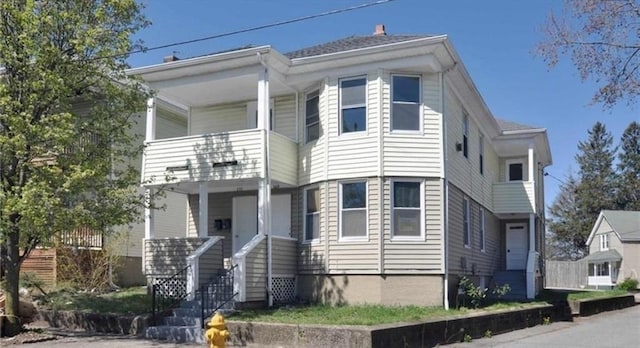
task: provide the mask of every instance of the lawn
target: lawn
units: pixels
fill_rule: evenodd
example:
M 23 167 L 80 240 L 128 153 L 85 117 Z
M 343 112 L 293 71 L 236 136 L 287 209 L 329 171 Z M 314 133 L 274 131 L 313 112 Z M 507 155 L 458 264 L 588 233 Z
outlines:
M 96 313 L 106 313 L 128 315 L 135 315 L 151 312 L 151 296 L 147 295 L 146 291 L 146 287 L 132 287 L 102 294 L 98 294 L 89 292 L 81 292 L 65 289 L 53 291 L 39 298 L 40 307 L 52 310 L 71 310 Z
M 573 291 L 565 290 L 567 291 L 557 290 L 546 290 L 542 291 L 538 297 L 540 300 L 544 300 L 550 302 L 566 300 L 569 301 L 573 301 L 591 299 L 599 298 L 614 297 L 628 294 L 628 292 L 623 290 L 617 289 L 612 289 L 610 290 L 603 290 L 581 291 Z

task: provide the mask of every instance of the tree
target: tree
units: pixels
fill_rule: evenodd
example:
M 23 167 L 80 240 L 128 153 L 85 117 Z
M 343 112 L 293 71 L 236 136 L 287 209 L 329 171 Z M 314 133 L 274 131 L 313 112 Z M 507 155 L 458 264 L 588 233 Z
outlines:
M 586 239 L 580 231 L 581 222 L 579 218 L 578 209 L 576 201 L 576 193 L 579 182 L 573 175 L 569 175 L 566 181 L 560 185 L 560 191 L 552 203 L 548 208 L 549 217 L 546 224 L 548 229 L 547 246 L 547 250 L 546 254 L 549 259 L 564 260 L 575 260 L 584 256 L 584 246 Z
M 640 93 L 640 37 L 637 33 L 640 29 L 640 3 L 636 0 L 565 0 L 564 12 L 559 16 L 552 13 L 543 28 L 543 41 L 537 46 L 537 51 L 551 68 L 558 64 L 561 56 L 569 56 L 583 80 L 593 80 L 600 85 L 593 98 L 594 102 L 600 102 L 606 107 L 611 107 L 620 101 L 626 100 L 629 104 L 633 103 Z
M 141 14 L 141 6 L 134 0 L 2 0 L 0 4 L 0 241 L 2 247 L 2 264 L 5 275 L 5 310 L 8 322 L 4 332 L 10 335 L 19 332 L 18 289 L 20 264 L 32 249 L 39 245 L 48 243 L 58 232 L 83 226 L 102 231 L 109 231 L 108 226 L 126 224 L 140 217 L 139 209 L 142 199 L 134 193 L 139 177 L 133 167 L 127 165 L 126 159 L 134 156 L 141 150 L 132 146 L 134 137 L 129 130 L 137 112 L 144 106 L 145 92 L 140 85 L 128 79 L 123 70 L 127 67 L 123 53 L 138 47 L 139 43 L 131 42 L 130 35 L 149 24 Z
M 584 237 L 579 246 L 586 252 L 586 240 L 601 210 L 606 209 L 615 209 L 615 184 L 616 176 L 612 166 L 616 150 L 613 146 L 613 137 L 604 124 L 597 122 L 588 133 L 588 140 L 577 143 L 579 152 L 575 157 L 579 167 L 578 175 L 580 181 L 576 189 L 576 205 L 578 209 L 579 225 L 576 226 L 578 233 Z
M 625 130 L 621 138 L 620 149 L 617 167 L 618 171 L 617 190 L 617 204 L 619 209 L 626 210 L 640 210 L 640 125 L 637 121 L 632 121 Z

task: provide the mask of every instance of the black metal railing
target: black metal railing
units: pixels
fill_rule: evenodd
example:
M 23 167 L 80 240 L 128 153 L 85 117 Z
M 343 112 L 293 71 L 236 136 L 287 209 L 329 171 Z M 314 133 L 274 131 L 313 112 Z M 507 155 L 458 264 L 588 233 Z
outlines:
M 234 290 L 234 272 L 237 265 L 234 265 L 233 267 L 227 270 L 223 270 L 213 277 L 212 281 L 207 284 L 201 286 L 199 290 L 196 291 L 196 298 L 200 300 L 201 308 L 201 319 L 202 327 L 205 328 L 205 319 L 217 311 L 222 308 L 234 298 L 237 294 Z
M 191 266 L 187 266 L 172 276 L 170 277 L 162 277 L 154 278 L 152 284 L 152 319 L 155 325 L 157 315 L 178 306 L 188 295 L 187 288 L 187 274 Z

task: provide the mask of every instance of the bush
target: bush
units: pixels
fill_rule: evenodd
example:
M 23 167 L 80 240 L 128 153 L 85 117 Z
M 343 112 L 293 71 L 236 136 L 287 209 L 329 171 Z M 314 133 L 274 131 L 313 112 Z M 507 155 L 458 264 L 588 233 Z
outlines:
M 622 282 L 617 285 L 617 288 L 624 291 L 633 291 L 637 289 L 639 282 L 638 280 L 633 278 L 627 277 Z
M 477 308 L 481 306 L 483 302 L 486 297 L 486 293 L 488 289 L 477 286 L 470 280 L 466 277 L 461 277 L 459 284 L 459 288 L 463 290 L 466 295 L 470 300 L 471 305 L 475 308 Z

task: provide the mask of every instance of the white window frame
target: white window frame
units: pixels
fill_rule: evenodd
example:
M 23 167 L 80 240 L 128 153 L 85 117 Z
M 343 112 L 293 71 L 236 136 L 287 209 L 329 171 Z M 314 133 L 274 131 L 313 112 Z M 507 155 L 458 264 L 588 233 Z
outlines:
M 471 248 L 471 225 L 472 219 L 471 214 L 470 201 L 468 197 L 463 197 L 463 209 L 462 213 L 463 231 L 463 244 L 465 248 Z
M 514 181 L 516 182 L 521 181 L 525 181 L 525 178 L 526 170 L 524 161 L 520 159 L 515 159 L 513 160 L 506 160 L 505 163 L 505 181 L 508 182 Z M 510 165 L 512 165 L 513 164 L 521 164 L 522 168 L 522 180 L 511 180 L 510 175 Z
M 480 232 L 479 230 L 480 244 L 480 248 L 481 252 L 486 252 L 486 224 L 485 209 L 482 207 L 480 207 L 480 212 L 479 217 L 480 219 L 479 224 Z
M 365 179 L 359 180 L 355 180 L 342 181 L 338 182 L 338 197 L 339 201 L 338 220 L 339 237 L 339 241 L 367 241 L 369 237 L 369 232 L 368 213 L 369 203 L 368 199 L 369 194 L 368 189 L 368 181 Z M 342 225 L 342 214 L 345 210 L 343 207 L 343 184 L 353 184 L 356 183 L 365 183 L 365 208 L 348 208 L 347 211 L 362 210 L 364 209 L 365 213 L 365 232 L 364 236 L 343 236 Z
M 467 112 L 463 110 L 462 131 L 463 135 L 462 146 L 462 153 L 464 157 L 468 159 L 469 157 L 469 117 Z
M 479 173 L 484 176 L 484 135 L 480 133 L 479 138 Z
M 600 250 L 603 251 L 609 250 L 609 235 L 607 234 L 600 234 L 599 236 L 600 246 Z
M 395 73 L 391 74 L 390 81 L 391 86 L 389 99 L 391 104 L 390 106 L 391 118 L 389 121 L 390 132 L 394 133 L 405 133 L 409 134 L 422 133 L 424 125 L 423 108 L 422 81 L 422 76 L 413 74 L 399 74 Z M 396 76 L 405 77 L 418 78 L 418 94 L 419 98 L 418 105 L 419 114 L 418 115 L 419 119 L 418 121 L 419 127 L 417 130 L 413 130 L 393 129 L 393 104 L 396 103 L 393 99 L 393 93 L 394 89 L 393 78 Z M 413 104 L 415 103 L 403 102 L 396 102 L 399 104 Z
M 421 240 L 421 241 L 425 239 L 425 196 L 424 181 L 419 179 L 404 178 L 406 179 L 395 179 L 391 180 L 391 185 L 390 189 L 391 193 L 390 201 L 391 215 L 391 236 L 392 240 Z M 416 182 L 420 184 L 420 208 L 419 206 L 420 214 L 420 220 L 419 224 L 420 228 L 420 236 L 409 236 L 395 235 L 395 231 L 394 229 L 395 223 L 394 218 L 395 214 L 394 212 L 396 208 L 394 206 L 394 184 L 397 182 Z M 399 208 L 402 209 L 411 209 L 409 208 Z
M 338 121 L 338 129 L 340 135 L 365 134 L 368 132 L 368 92 L 367 94 L 368 83 L 367 76 L 355 76 L 357 77 L 340 78 L 338 81 L 339 97 L 338 106 L 339 110 Z M 365 83 L 364 88 L 364 103 L 358 104 L 342 105 L 342 83 L 348 81 L 352 81 L 354 80 L 364 80 Z M 365 113 L 365 122 L 364 129 L 362 130 L 347 132 L 343 132 L 343 110 L 361 108 L 364 107 Z
M 319 109 L 320 103 L 320 89 L 316 89 L 309 92 L 305 93 L 305 97 L 304 99 L 305 103 L 304 112 L 304 138 L 305 144 L 316 141 L 321 137 L 320 108 Z M 313 98 L 318 98 L 318 121 L 315 123 L 307 124 L 307 110 L 306 106 L 308 101 Z M 319 129 L 318 134 L 318 138 L 310 140 L 308 136 L 308 127 L 317 124 Z
M 321 238 L 320 221 L 318 224 L 318 237 L 309 239 L 307 237 L 307 228 L 306 219 L 308 214 L 307 211 L 307 203 L 308 205 L 307 198 L 307 192 L 313 190 L 317 190 L 319 196 L 321 193 L 319 186 L 313 186 L 304 189 L 303 194 L 303 242 L 308 243 L 319 242 Z M 317 211 L 311 214 L 318 216 L 318 219 L 320 220 L 322 210 L 319 206 Z

